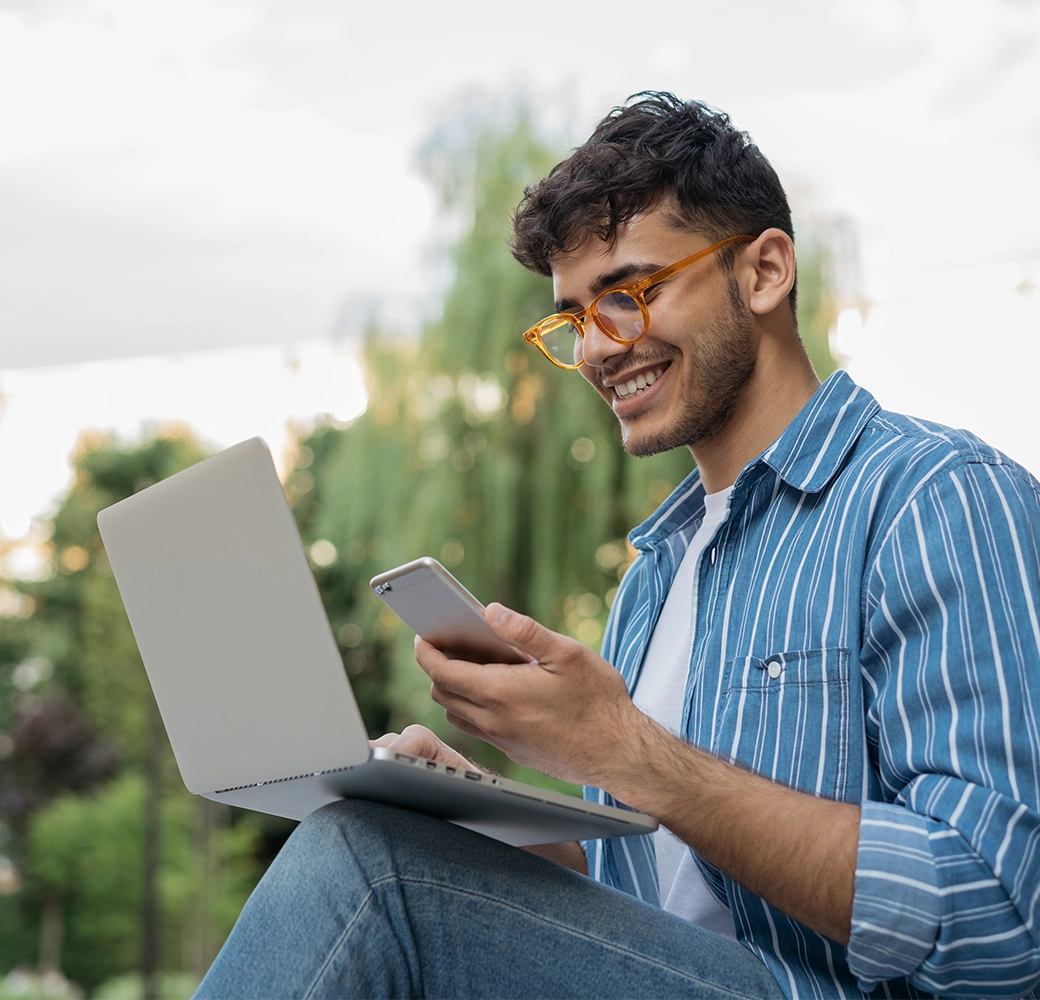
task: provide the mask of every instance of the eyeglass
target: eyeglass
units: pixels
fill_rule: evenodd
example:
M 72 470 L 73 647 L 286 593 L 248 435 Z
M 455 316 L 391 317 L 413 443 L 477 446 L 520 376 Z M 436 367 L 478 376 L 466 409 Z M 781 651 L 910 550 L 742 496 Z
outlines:
M 583 363 L 583 340 L 587 324 L 591 320 L 609 338 L 622 345 L 631 345 L 646 335 L 650 325 L 650 315 L 644 296 L 648 289 L 732 243 L 753 241 L 756 237 L 740 235 L 730 237 L 643 278 L 605 290 L 595 297 L 588 307 L 576 313 L 558 313 L 543 319 L 524 333 L 524 341 L 535 345 L 555 366 L 571 370 L 579 368 Z

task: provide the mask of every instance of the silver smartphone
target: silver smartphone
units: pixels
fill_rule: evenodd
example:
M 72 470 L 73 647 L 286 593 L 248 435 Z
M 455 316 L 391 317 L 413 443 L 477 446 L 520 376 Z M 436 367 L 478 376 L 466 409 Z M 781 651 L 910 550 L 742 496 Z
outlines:
M 377 575 L 370 582 L 373 591 L 419 635 L 450 657 L 482 663 L 521 663 L 529 659 L 497 637 L 488 626 L 483 616 L 484 606 L 433 557 L 423 557 Z

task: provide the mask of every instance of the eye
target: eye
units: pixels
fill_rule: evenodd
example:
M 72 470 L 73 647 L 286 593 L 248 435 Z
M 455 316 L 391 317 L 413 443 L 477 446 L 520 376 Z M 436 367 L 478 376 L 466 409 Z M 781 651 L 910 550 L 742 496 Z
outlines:
M 639 306 L 637 301 L 626 292 L 611 292 L 604 296 L 599 305 L 600 310 L 615 310 L 625 312 L 639 312 Z

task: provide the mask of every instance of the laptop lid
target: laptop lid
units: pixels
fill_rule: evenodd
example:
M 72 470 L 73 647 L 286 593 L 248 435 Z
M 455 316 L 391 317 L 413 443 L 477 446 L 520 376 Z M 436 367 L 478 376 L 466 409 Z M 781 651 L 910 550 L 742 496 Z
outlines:
M 287 501 L 265 442 L 253 437 L 98 513 L 98 524 L 185 786 L 197 794 L 357 764 L 369 759 L 367 736 Z

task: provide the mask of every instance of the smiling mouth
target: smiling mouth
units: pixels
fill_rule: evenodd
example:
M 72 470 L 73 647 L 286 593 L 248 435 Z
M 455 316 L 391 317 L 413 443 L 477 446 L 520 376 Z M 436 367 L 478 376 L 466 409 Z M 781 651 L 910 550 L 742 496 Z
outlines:
M 654 384 L 656 380 L 662 376 L 667 366 L 663 366 L 640 373 L 626 382 L 617 384 L 613 387 L 616 398 L 623 399 L 640 393 Z

